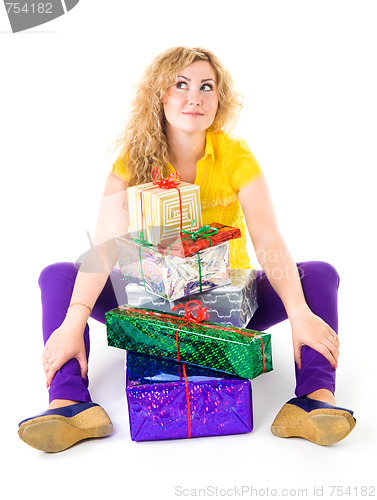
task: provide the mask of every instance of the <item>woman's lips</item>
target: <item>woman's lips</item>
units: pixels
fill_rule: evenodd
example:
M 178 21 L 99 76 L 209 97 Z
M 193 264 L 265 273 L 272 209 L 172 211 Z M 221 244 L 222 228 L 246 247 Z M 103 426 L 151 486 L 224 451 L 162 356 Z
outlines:
M 192 116 L 196 117 L 203 116 L 203 113 L 197 112 L 183 112 L 184 115 Z

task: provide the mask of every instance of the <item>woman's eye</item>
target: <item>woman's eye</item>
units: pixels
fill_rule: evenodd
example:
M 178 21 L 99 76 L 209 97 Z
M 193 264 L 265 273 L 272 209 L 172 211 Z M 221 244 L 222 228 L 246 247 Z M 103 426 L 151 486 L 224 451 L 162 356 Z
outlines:
M 180 81 L 176 83 L 176 88 L 181 89 L 186 88 L 187 84 L 187 83 L 183 81 Z
M 201 90 L 208 91 L 213 90 L 213 86 L 211 84 L 205 83 L 207 84 L 203 84 L 201 88 Z
M 178 81 L 176 84 L 176 88 L 179 89 L 187 89 L 188 87 L 188 83 L 184 81 Z M 209 91 L 213 90 L 213 85 L 209 83 L 204 83 L 200 88 L 200 90 L 205 91 Z

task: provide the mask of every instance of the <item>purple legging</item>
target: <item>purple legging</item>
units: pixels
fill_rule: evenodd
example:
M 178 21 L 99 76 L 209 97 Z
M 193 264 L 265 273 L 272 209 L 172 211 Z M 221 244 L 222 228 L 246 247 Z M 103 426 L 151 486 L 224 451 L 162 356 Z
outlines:
M 39 279 L 41 293 L 43 316 L 43 336 L 45 344 L 53 331 L 61 325 L 69 305 L 77 273 L 74 263 L 57 263 L 44 268 Z M 337 307 L 337 294 L 339 282 L 337 271 L 329 263 L 314 261 L 297 264 L 306 300 L 311 310 L 325 321 L 336 333 L 338 328 Z M 335 389 L 335 372 L 328 361 L 321 354 L 309 347 L 302 346 L 302 366 L 300 370 L 296 367 L 296 396 L 300 397 L 319 389 L 327 389 L 334 393 Z M 248 325 L 250 329 L 262 331 L 286 319 L 287 315 L 282 302 L 270 284 L 263 271 L 257 271 L 257 292 L 258 308 Z M 89 380 L 81 377 L 79 364 L 76 359 L 71 359 L 57 372 L 52 381 L 49 393 L 50 402 L 55 399 L 68 399 L 76 401 L 90 402 L 91 398 L 88 389 Z M 122 279 L 118 270 L 113 270 L 92 311 L 91 317 L 105 324 L 105 313 L 118 305 L 128 303 L 125 291 L 125 283 Z M 89 357 L 89 328 L 86 324 L 84 336 L 87 357 Z

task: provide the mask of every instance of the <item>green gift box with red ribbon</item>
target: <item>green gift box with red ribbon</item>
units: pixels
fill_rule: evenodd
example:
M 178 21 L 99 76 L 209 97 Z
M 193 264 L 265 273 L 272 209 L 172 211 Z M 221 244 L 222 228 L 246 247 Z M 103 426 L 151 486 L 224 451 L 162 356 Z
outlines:
M 168 314 L 149 309 L 132 307 L 127 305 L 116 308 L 106 313 L 107 335 L 108 345 L 130 351 L 142 353 L 162 358 L 167 358 L 210 368 L 238 376 L 247 379 L 252 379 L 261 374 L 272 370 L 271 334 L 234 327 L 225 326 L 220 324 L 206 321 L 207 313 L 206 308 L 201 307 L 200 302 L 194 300 L 182 306 L 178 306 L 174 308 L 185 307 L 185 317 L 172 313 Z

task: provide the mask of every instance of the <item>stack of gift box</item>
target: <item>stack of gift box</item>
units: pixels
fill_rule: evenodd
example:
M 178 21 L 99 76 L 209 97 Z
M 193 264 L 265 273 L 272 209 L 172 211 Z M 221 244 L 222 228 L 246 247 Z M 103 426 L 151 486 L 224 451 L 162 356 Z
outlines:
M 182 182 L 175 173 L 167 178 L 127 189 L 130 224 L 130 233 L 117 238 L 120 269 L 126 282 L 127 303 L 106 313 L 108 345 L 127 350 L 126 372 L 126 387 L 132 440 L 139 441 L 243 433 L 252 431 L 253 425 L 251 379 L 272 369 L 270 334 L 245 329 L 257 307 L 254 269 L 230 269 L 229 240 L 240 237 L 239 229 L 215 222 L 202 227 L 199 186 Z

